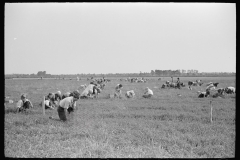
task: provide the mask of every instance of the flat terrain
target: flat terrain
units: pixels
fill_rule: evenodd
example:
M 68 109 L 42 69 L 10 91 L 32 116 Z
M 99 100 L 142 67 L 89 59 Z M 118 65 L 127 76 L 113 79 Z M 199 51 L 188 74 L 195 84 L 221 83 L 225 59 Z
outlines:
M 145 83 L 132 83 L 125 81 L 120 81 L 120 78 L 110 78 L 111 82 L 107 83 L 105 88 L 97 99 L 78 100 L 77 105 L 77 110 L 69 118 L 68 122 L 59 122 L 56 110 L 46 110 L 46 115 L 43 116 L 40 104 L 42 97 L 50 92 L 55 92 L 59 90 L 63 93 L 79 89 L 80 85 L 90 83 L 85 79 L 78 81 L 74 80 L 36 79 L 14 79 L 5 80 L 5 96 L 9 96 L 14 103 L 5 105 L 4 138 L 5 147 L 4 152 L 6 157 L 49 158 L 130 158 L 230 158 L 235 157 L 235 147 L 236 125 L 235 121 L 236 113 L 236 108 L 235 95 L 226 95 L 222 98 L 197 98 L 197 91 L 205 91 L 206 83 L 211 82 L 219 82 L 218 88 L 222 88 L 230 86 L 235 87 L 236 81 L 235 77 L 180 77 L 180 80 L 186 84 L 189 80 L 194 81 L 200 78 L 205 84 L 195 87 L 191 90 L 186 87 L 180 89 L 161 89 L 162 84 L 172 79 L 168 77 L 162 78 L 159 82 L 157 78 L 151 78 Z M 108 94 L 114 93 L 114 87 L 119 83 L 123 84 L 123 95 L 128 90 L 134 90 L 137 96 L 132 99 L 108 99 Z M 16 102 L 19 100 L 22 93 L 27 93 L 34 106 L 28 113 L 16 113 Z M 154 96 L 149 99 L 141 98 L 146 86 L 150 88 L 154 91 Z M 212 101 L 213 112 L 213 123 L 210 122 L 210 101 Z M 49 116 L 54 116 L 54 120 L 49 119 Z

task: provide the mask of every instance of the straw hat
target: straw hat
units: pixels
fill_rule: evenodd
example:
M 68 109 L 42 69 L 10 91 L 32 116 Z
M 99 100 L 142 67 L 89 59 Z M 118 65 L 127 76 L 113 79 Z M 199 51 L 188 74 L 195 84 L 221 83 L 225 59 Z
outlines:
M 61 95 L 61 91 L 59 91 L 55 92 L 59 95 Z
M 80 94 L 78 90 L 72 92 L 74 98 L 78 98 L 79 99 Z

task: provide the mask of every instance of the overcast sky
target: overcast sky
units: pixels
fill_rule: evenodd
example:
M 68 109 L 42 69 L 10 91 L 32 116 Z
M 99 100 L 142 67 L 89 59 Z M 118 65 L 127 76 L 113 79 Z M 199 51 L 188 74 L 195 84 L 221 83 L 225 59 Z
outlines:
M 5 19 L 4 30 L 5 34 L 4 51 L 5 74 L 35 74 L 39 71 L 45 71 L 49 74 L 70 74 L 93 73 L 99 74 L 114 73 L 132 73 L 149 72 L 156 69 L 162 70 L 193 69 L 203 72 L 236 72 L 236 3 L 5 3 Z

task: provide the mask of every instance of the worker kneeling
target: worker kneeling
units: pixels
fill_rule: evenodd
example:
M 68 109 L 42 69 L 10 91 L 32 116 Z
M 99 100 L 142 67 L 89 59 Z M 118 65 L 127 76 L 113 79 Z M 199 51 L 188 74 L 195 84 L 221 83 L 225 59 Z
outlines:
M 89 84 L 85 89 L 80 96 L 81 99 L 93 98 L 93 94 L 94 96 L 96 91 L 97 93 L 97 89 L 96 84 Z
M 116 88 L 115 86 L 114 98 L 122 98 L 122 93 L 121 88 L 122 90 L 123 86 L 122 84 L 117 84 Z
M 16 105 L 17 109 L 17 113 L 18 112 L 26 111 L 28 109 L 33 108 L 33 106 L 30 100 L 28 100 L 26 94 L 22 94 L 21 97 L 21 98 L 17 103 L 17 107 Z
M 132 98 L 136 95 L 135 94 L 133 90 L 129 90 L 131 91 L 127 91 L 125 95 L 127 98 Z
M 145 98 L 149 98 L 153 96 L 153 91 L 147 87 L 146 87 L 143 97 Z

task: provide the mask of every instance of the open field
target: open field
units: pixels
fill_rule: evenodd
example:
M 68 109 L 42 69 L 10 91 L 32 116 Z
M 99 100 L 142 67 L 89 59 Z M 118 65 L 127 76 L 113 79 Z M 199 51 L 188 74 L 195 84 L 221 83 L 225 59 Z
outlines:
M 5 147 L 4 152 L 6 157 L 20 157 L 57 158 L 61 157 L 76 158 L 170 158 L 230 158 L 235 157 L 235 146 L 236 126 L 235 122 L 236 112 L 236 108 L 235 95 L 227 95 L 223 98 L 197 98 L 197 91 L 204 91 L 206 86 L 193 87 L 192 91 L 186 87 L 180 89 L 161 89 L 162 84 L 167 80 L 171 81 L 171 78 L 166 77 L 159 81 L 155 78 L 151 78 L 147 83 L 132 83 L 112 78 L 100 95 L 98 99 L 78 100 L 77 104 L 78 108 L 71 117 L 69 121 L 64 123 L 57 120 L 48 119 L 49 115 L 58 118 L 57 110 L 46 110 L 46 115 L 42 116 L 42 109 L 39 105 L 43 96 L 51 92 L 55 92 L 59 90 L 63 93 L 78 89 L 81 84 L 88 84 L 89 82 L 84 79 L 79 81 L 73 80 L 65 80 L 45 79 L 41 80 L 33 79 L 23 79 L 5 80 L 5 96 L 9 96 L 15 103 L 5 105 L 5 123 L 4 140 Z M 236 81 L 235 77 L 179 77 L 186 85 L 189 80 L 201 79 L 204 83 L 213 82 L 219 82 L 218 88 L 231 86 L 235 87 Z M 114 87 L 119 83 L 123 84 L 123 94 L 128 90 L 134 90 L 136 94 L 135 99 L 108 99 L 107 95 L 114 92 Z M 16 103 L 20 98 L 21 93 L 27 93 L 34 106 L 28 113 L 15 113 L 15 109 Z M 155 95 L 149 99 L 145 99 L 141 97 L 145 87 L 151 88 Z M 213 123 L 210 122 L 210 101 L 212 101 L 213 111 Z

